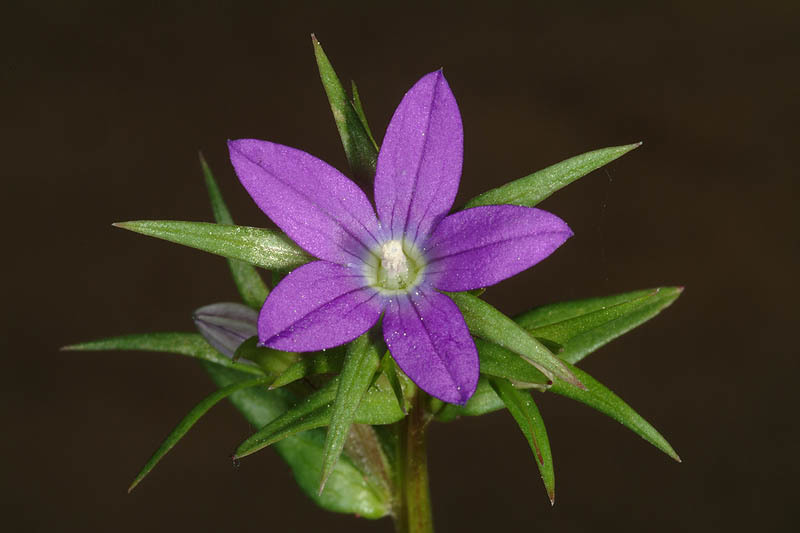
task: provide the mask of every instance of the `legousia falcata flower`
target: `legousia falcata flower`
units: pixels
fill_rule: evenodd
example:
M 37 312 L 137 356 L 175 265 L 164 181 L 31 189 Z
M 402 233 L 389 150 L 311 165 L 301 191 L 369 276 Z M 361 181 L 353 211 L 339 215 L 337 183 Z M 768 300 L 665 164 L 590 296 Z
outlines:
M 397 364 L 419 388 L 444 401 L 463 405 L 474 393 L 480 372 L 477 350 L 458 307 L 443 291 L 465 291 L 489 286 L 523 271 L 547 257 L 573 234 L 565 222 L 554 215 L 540 209 L 509 205 L 478 206 L 448 215 L 457 193 L 463 162 L 463 133 L 459 107 L 441 70 L 423 76 L 406 94 L 391 119 L 378 156 L 374 187 L 375 211 L 361 188 L 330 165 L 300 150 L 260 140 L 245 139 L 228 142 L 231 160 L 239 179 L 259 207 L 302 248 L 320 260 L 296 268 L 278 284 L 265 301 L 258 320 L 259 344 L 280 350 L 300 352 L 316 351 L 348 343 L 375 325 L 381 317 L 385 342 Z

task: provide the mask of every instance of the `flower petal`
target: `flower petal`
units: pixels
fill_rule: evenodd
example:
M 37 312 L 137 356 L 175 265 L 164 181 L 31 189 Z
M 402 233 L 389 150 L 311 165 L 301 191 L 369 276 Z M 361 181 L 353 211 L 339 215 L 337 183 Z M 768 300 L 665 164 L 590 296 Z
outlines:
M 325 261 L 317 261 L 302 266 L 292 272 L 277 285 L 267 298 L 258 318 L 259 339 L 262 345 L 285 351 L 314 351 L 340 345 L 355 339 L 377 322 L 382 310 L 382 300 L 374 289 L 364 286 L 363 276 L 353 269 Z
M 429 260 L 426 271 L 426 279 L 438 289 L 449 291 L 463 291 L 489 286 L 523 271 L 547 257 L 573 234 L 565 222 L 551 213 L 534 208 L 507 205 L 477 207 L 458 212 L 443 219 L 424 246 L 424 253 Z
M 449 403 L 464 404 L 474 394 L 479 375 L 479 361 L 477 351 L 460 311 L 450 298 L 433 290 L 429 289 L 410 294 L 401 295 L 388 301 L 383 321 L 384 337 L 395 361 L 414 383 L 431 395 Z
M 240 180 L 258 206 L 286 233 L 300 246 L 316 257 L 341 264 L 352 264 L 362 261 L 368 249 L 377 246 L 378 223 L 368 199 L 361 189 L 338 171 L 323 161 L 297 149 L 254 139 L 242 139 L 228 142 L 231 160 Z
M 441 71 L 436 71 L 421 78 L 407 93 L 396 110 L 386 132 L 378 158 L 375 180 L 375 198 L 378 215 L 384 226 L 391 231 L 391 238 L 397 239 L 404 235 L 416 242 L 418 236 L 425 236 L 439 219 L 448 213 L 453 204 L 460 180 L 463 156 L 463 134 L 460 113 L 455 99 Z

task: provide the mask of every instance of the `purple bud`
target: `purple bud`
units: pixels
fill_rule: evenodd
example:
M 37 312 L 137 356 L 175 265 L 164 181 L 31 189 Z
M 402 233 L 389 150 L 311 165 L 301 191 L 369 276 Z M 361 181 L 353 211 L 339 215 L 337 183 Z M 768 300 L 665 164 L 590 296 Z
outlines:
M 199 332 L 209 344 L 228 357 L 233 357 L 236 350 L 246 339 L 257 335 L 257 328 L 258 312 L 242 304 L 236 303 L 217 303 L 201 307 L 193 313 L 193 320 Z

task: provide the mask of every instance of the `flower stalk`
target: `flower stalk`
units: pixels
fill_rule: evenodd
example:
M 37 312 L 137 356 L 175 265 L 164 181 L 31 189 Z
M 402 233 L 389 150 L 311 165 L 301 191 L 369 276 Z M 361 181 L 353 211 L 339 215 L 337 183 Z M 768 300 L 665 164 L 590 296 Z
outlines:
M 433 533 L 433 524 L 428 475 L 426 437 L 427 427 L 432 418 L 432 414 L 426 410 L 428 395 L 419 389 L 413 398 L 410 414 L 397 424 L 398 434 L 398 449 L 396 469 L 397 483 L 396 503 L 394 513 L 395 529 L 397 533 Z

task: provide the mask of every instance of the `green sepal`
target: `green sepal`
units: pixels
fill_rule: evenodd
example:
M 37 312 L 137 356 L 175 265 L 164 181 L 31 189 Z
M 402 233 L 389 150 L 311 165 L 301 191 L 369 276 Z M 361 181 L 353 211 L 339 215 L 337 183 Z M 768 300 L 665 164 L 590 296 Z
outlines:
M 248 263 L 235 259 L 227 259 L 234 282 L 245 304 L 256 309 L 260 309 L 264 302 L 269 292 L 268 288 L 255 268 Z M 225 203 L 216 181 L 201 151 L 199 157 L 212 208 L 215 221 L 219 224 L 233 225 L 234 221 Z
M 329 478 L 323 495 L 318 493 L 319 474 L 322 467 L 322 452 L 325 433 L 319 429 L 296 434 L 274 444 L 273 447 L 291 468 L 298 484 L 306 495 L 319 506 L 330 511 L 353 514 L 371 519 L 377 519 L 387 515 L 390 509 L 390 495 L 382 485 L 370 484 L 368 475 L 357 468 L 348 456 L 342 456 Z M 254 427 L 263 427 L 286 411 L 293 399 L 286 389 L 270 390 L 250 389 L 238 391 L 229 397 L 233 404 Z M 249 378 L 245 375 L 207 363 L 206 369 L 218 386 L 222 387 Z
M 641 142 L 627 145 L 605 148 L 585 153 L 568 159 L 502 186 L 483 193 L 467 202 L 465 208 L 487 205 L 495 205 L 508 204 L 533 207 L 553 193 L 585 175 L 607 164 L 641 145 Z
M 271 377 L 264 376 L 259 378 L 238 382 L 219 389 L 209 395 L 196 405 L 191 410 L 178 424 L 166 438 L 144 466 L 128 488 L 129 493 L 149 474 L 156 465 L 177 443 L 206 412 L 219 402 L 237 391 L 262 385 L 267 385 L 272 381 Z
M 323 467 L 319 491 L 323 491 L 326 482 L 341 454 L 346 440 L 360 404 L 370 385 L 380 363 L 380 356 L 377 346 L 371 341 L 369 331 L 350 343 L 343 363 L 325 442 L 323 454 Z
M 292 428 L 305 418 L 313 416 L 313 420 L 325 420 L 322 425 L 328 425 L 332 411 L 332 406 L 337 394 L 340 379 L 338 375 L 311 395 L 307 396 L 245 440 L 236 450 L 235 457 L 240 458 L 252 454 L 277 441 L 275 435 L 285 438 L 284 432 L 286 428 Z M 355 413 L 354 422 L 372 425 L 381 425 L 393 423 L 403 418 L 404 414 L 388 382 L 379 379 L 364 395 Z
M 378 378 L 382 375 L 386 378 L 403 412 L 407 414 L 406 405 L 406 398 L 400 376 L 403 376 L 405 382 L 411 382 L 404 373 L 400 370 L 390 352 L 386 351 L 381 362 L 381 373 Z
M 329 421 L 332 402 L 335 398 L 338 380 L 334 379 L 317 391 L 306 397 L 261 428 L 238 446 L 234 455 L 237 458 L 245 457 L 293 434 L 290 430 L 295 427 L 302 427 L 302 421 L 309 416 L 313 420 L 324 420 L 317 427 L 325 426 Z M 301 429 L 294 432 L 305 431 Z
M 177 221 L 144 220 L 115 223 L 114 226 L 226 257 L 243 261 L 261 268 L 288 271 L 315 259 L 301 249 L 284 234 L 278 231 L 260 228 L 199 222 Z
M 343 347 L 337 347 L 328 350 L 314 353 L 300 355 L 296 362 L 279 375 L 270 388 L 279 388 L 311 375 L 331 373 L 340 373 L 346 351 Z
M 515 321 L 543 343 L 552 342 L 562 346 L 557 356 L 564 361 L 575 364 L 594 351 L 652 318 L 674 302 L 682 292 L 683 287 L 661 287 L 605 297 L 559 303 L 538 308 L 516 317 Z
M 547 348 L 511 319 L 486 302 L 470 294 L 463 293 L 448 293 L 461 311 L 467 325 L 472 334 L 499 345 L 518 354 L 537 368 L 549 378 L 558 377 L 579 387 L 583 386 L 562 362 L 550 352 Z
M 249 375 L 263 376 L 264 372 L 257 367 L 245 364 L 237 363 L 221 354 L 203 339 L 201 335 L 193 333 L 162 332 L 164 333 L 131 334 L 62 347 L 64 351 L 110 351 L 114 350 L 159 352 L 183 355 L 203 360 L 224 367 L 236 370 Z
M 557 379 L 549 390 L 555 393 L 583 403 L 619 422 L 662 451 L 675 460 L 680 462 L 680 458 L 663 436 L 650 424 L 614 393 L 583 370 L 567 363 L 575 375 L 588 387 L 585 391 Z
M 355 179 L 366 184 L 374 175 L 377 159 L 377 147 L 367 130 L 354 105 L 348 98 L 346 92 L 316 37 L 312 35 L 314 51 L 322 83 L 329 101 L 336 125 L 339 132 L 346 156 Z
M 377 151 L 379 151 L 379 147 L 370 129 L 357 86 L 355 81 L 351 81 L 352 104 L 370 140 Z
M 286 352 L 266 347 L 262 347 L 258 346 L 258 337 L 254 336 L 245 340 L 235 351 L 233 358 L 236 361 L 243 359 L 249 360 L 256 364 L 268 375 L 276 377 L 282 374 L 296 362 L 301 357 L 300 354 L 293 352 Z
M 552 506 L 554 504 L 555 492 L 555 484 L 552 454 L 549 441 L 544 423 L 539 411 L 529 392 L 517 390 L 513 385 L 506 380 L 499 378 L 490 378 L 489 382 L 496 393 L 500 398 L 519 426 L 536 458 L 536 462 Z
M 485 376 L 480 376 L 475 392 L 465 405 L 461 406 L 454 404 L 445 403 L 443 407 L 435 415 L 436 420 L 443 422 L 451 421 L 462 416 L 478 416 L 503 409 L 505 406 L 503 402 L 495 392 Z

